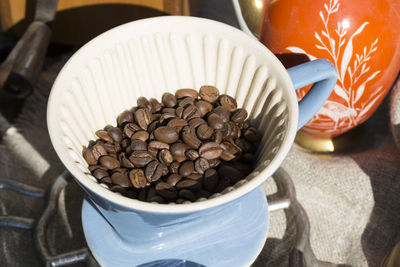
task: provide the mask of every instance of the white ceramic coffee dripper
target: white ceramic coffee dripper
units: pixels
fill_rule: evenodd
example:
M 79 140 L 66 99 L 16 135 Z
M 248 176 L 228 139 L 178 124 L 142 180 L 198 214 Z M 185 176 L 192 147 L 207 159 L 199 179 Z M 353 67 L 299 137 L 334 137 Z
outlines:
M 52 143 L 59 157 L 87 194 L 82 211 L 82 221 L 87 242 L 93 254 L 102 266 L 185 266 L 189 261 L 200 266 L 245 266 L 250 264 L 260 252 L 266 239 L 268 226 L 268 210 L 266 200 L 260 185 L 277 170 L 292 146 L 297 129 L 316 113 L 330 93 L 336 81 L 336 71 L 328 61 L 318 60 L 287 71 L 273 54 L 259 42 L 241 31 L 219 22 L 191 17 L 159 17 L 132 22 L 113 29 L 99 36 L 77 51 L 65 65 L 59 74 L 52 89 L 48 105 L 48 127 Z M 108 124 L 115 125 L 119 113 L 136 105 L 136 99 L 141 96 L 160 99 L 164 92 L 172 92 L 180 88 L 199 88 L 203 85 L 215 85 L 221 92 L 236 97 L 238 105 L 247 109 L 252 123 L 263 134 L 255 170 L 243 180 L 208 199 L 200 199 L 193 203 L 179 204 L 166 204 L 148 203 L 130 199 L 113 192 L 99 184 L 89 171 L 81 153 L 83 145 L 87 145 L 89 140 L 96 139 L 94 132 Z M 296 98 L 295 89 L 319 81 L 299 105 Z

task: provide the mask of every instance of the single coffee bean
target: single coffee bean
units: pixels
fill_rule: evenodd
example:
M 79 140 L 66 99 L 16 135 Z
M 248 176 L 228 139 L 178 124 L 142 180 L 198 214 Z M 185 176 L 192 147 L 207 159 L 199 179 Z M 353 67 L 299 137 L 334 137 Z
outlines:
M 225 141 L 221 143 L 220 146 L 222 149 L 221 159 L 226 161 L 230 161 L 236 158 L 240 152 L 240 148 L 230 142 L 226 141 Z
M 169 175 L 166 181 L 166 182 L 172 186 L 175 186 L 177 182 L 179 182 L 182 178 L 182 176 L 178 174 L 172 174 L 170 175 Z
M 169 127 L 171 127 L 175 129 L 179 132 L 183 127 L 188 125 L 188 122 L 187 121 L 183 119 L 176 118 L 171 120 L 170 120 L 167 125 Z
M 172 174 L 178 174 L 180 165 L 180 163 L 176 161 L 174 161 L 174 162 L 170 164 L 169 168 L 169 172 Z
M 177 183 L 175 187 L 179 190 L 184 189 L 188 189 L 193 191 L 197 191 L 201 190 L 201 184 L 198 182 L 194 180 L 190 179 L 183 179 Z
M 123 152 L 120 154 L 119 154 L 118 158 L 121 164 L 121 166 L 122 166 L 126 168 L 133 168 L 135 167 L 133 163 L 127 158 L 125 153 Z
M 107 131 L 103 130 L 99 130 L 95 132 L 96 136 L 97 136 L 103 140 L 110 143 L 112 143 L 115 141 L 108 135 Z
M 230 112 L 232 112 L 236 110 L 237 108 L 237 104 L 235 99 L 228 95 L 221 95 L 219 99 L 220 104 L 227 110 Z
M 192 118 L 194 119 L 190 119 L 190 122 L 189 120 L 188 125 L 194 129 L 195 129 L 200 126 L 204 124 L 207 124 L 205 120 L 201 118 Z
M 184 109 L 183 107 L 177 107 L 175 112 L 178 118 L 182 118 L 183 113 Z
M 100 157 L 108 154 L 107 151 L 102 144 L 98 143 L 97 143 L 91 148 L 92 150 L 92 152 L 96 160 L 97 161 Z
M 164 182 L 158 182 L 155 187 L 157 194 L 168 200 L 172 200 L 176 199 L 178 194 L 175 188 L 169 184 Z
M 198 97 L 198 92 L 196 90 L 192 89 L 180 89 L 175 92 L 175 94 L 176 98 L 180 99 L 181 98 L 187 97 L 191 97 L 195 99 L 199 98 Z
M 190 201 L 193 202 L 196 200 L 196 196 L 191 190 L 187 189 L 181 189 L 183 190 L 179 190 L 178 196 L 182 198 Z
M 112 138 L 114 142 L 120 143 L 122 140 L 122 133 L 120 129 L 116 127 L 112 127 L 107 130 L 108 135 Z
M 136 139 L 138 139 L 144 141 L 144 142 L 148 140 L 149 138 L 149 133 L 146 131 L 141 130 L 136 132 L 132 135 L 131 139 L 132 141 Z
M 112 182 L 117 185 L 122 186 L 120 187 L 126 188 L 130 186 L 130 182 L 127 174 L 123 174 L 119 172 L 115 172 L 111 177 Z
M 208 116 L 207 120 L 209 125 L 214 129 L 219 130 L 217 129 L 222 129 L 224 126 L 224 122 L 220 116 L 214 113 L 212 113 Z
M 192 127 L 188 126 L 185 126 L 182 130 L 182 140 L 189 146 L 195 149 L 199 149 L 197 148 L 201 145 L 201 141 L 197 138 L 195 131 Z
M 243 152 L 248 153 L 246 152 L 252 153 L 256 150 L 255 149 L 253 145 L 250 142 L 243 138 L 239 138 L 235 140 L 235 144 L 242 149 Z
M 250 128 L 246 129 L 243 135 L 246 140 L 252 143 L 258 143 L 260 141 L 261 137 L 258 133 L 256 128 L 252 127 L 248 127 Z
M 254 161 L 250 163 L 245 163 L 240 160 L 233 163 L 235 164 L 232 166 L 240 172 L 243 173 L 244 177 L 250 174 L 253 170 L 253 169 L 252 165 L 255 164 L 255 161 Z
M 158 150 L 165 149 L 169 149 L 170 147 L 171 146 L 166 143 L 158 141 L 151 141 L 150 143 L 149 141 L 148 148 L 151 149 L 149 148 Z
M 194 105 L 195 103 L 195 99 L 191 97 L 186 97 L 184 98 L 180 100 L 179 99 L 178 106 L 180 107 L 184 107 L 188 105 Z
M 196 131 L 198 138 L 202 140 L 206 140 L 211 138 L 214 132 L 214 130 L 206 124 L 203 124 L 199 126 Z
M 162 114 L 159 120 L 160 123 L 163 124 L 164 124 L 170 121 L 170 119 L 176 118 L 175 111 L 174 109 L 174 114 L 168 113 L 166 113 Z
M 93 172 L 93 176 L 97 179 L 99 180 L 105 177 L 109 176 L 108 172 L 102 169 L 97 169 Z
M 138 195 L 138 191 L 136 190 L 127 190 L 121 194 L 124 194 L 122 195 L 128 198 L 135 199 L 137 199 Z
M 201 190 L 198 192 L 196 192 L 196 197 L 197 199 L 202 198 L 209 198 L 212 194 L 212 193 L 206 190 Z
M 128 172 L 128 169 L 127 168 L 123 168 L 119 167 L 120 168 L 116 168 L 112 170 L 111 171 L 112 174 L 116 172 L 118 172 L 124 174 Z
M 108 124 L 102 129 L 107 132 L 110 128 L 113 128 L 113 126 L 109 124 Z
M 190 160 L 192 161 L 196 160 L 199 156 L 199 155 L 198 151 L 194 150 L 195 149 L 190 149 L 185 152 L 185 156 Z
M 134 169 L 129 172 L 129 178 L 132 184 L 135 188 L 142 188 L 146 187 L 147 184 L 147 180 L 143 171 L 144 170 L 138 169 Z
M 135 166 L 139 167 L 143 167 L 145 166 L 153 160 L 153 158 L 151 154 L 150 154 L 146 151 L 133 151 L 129 159 Z
M 131 145 L 132 151 L 143 151 L 147 150 L 147 143 L 145 141 L 138 139 L 134 139 L 133 141 L 132 139 Z
M 189 175 L 185 178 L 188 178 L 199 182 L 200 183 L 204 182 L 203 181 L 203 175 L 198 173 L 193 173 Z
M 163 171 L 163 166 L 158 161 L 154 160 L 147 165 L 145 169 L 145 175 L 149 183 L 150 182 L 154 182 L 160 179 L 162 175 Z
M 199 153 L 201 157 L 206 159 L 207 160 L 216 159 L 220 157 L 222 153 L 222 149 L 221 149 L 219 144 L 214 142 L 206 142 L 208 143 L 204 143 L 199 149 Z
M 120 162 L 116 159 L 110 155 L 106 155 L 108 156 L 101 156 L 99 160 L 100 164 L 109 170 L 110 170 L 121 167 L 120 166 Z
M 195 118 L 199 118 L 201 116 L 200 112 L 195 105 L 190 104 L 190 105 L 185 106 L 184 109 L 182 116 L 183 119 L 185 120 L 189 120 Z
M 221 179 L 228 178 L 230 181 L 230 185 L 233 185 L 240 180 L 244 178 L 244 174 L 235 168 L 231 166 L 227 165 L 223 165 L 218 168 L 218 174 Z
M 147 200 L 145 201 L 152 202 L 151 199 L 156 196 L 157 196 L 156 189 L 155 191 L 154 184 L 151 184 L 149 188 L 148 189 L 146 199 Z
M 100 165 L 90 165 L 92 166 L 88 166 L 88 170 L 92 173 L 96 170 L 98 169 L 107 170 L 106 168 Z
M 219 116 L 220 116 L 224 123 L 228 122 L 230 119 L 231 113 L 226 109 L 222 106 L 218 106 L 211 112 L 217 114 Z
M 209 169 L 205 171 L 204 176 L 204 188 L 209 191 L 211 192 L 215 192 L 215 190 L 219 182 L 219 176 L 216 170 L 214 169 Z
M 119 148 L 114 145 L 114 144 L 106 142 L 107 143 L 103 143 L 102 146 L 104 147 L 108 154 L 109 153 L 116 153 L 118 149 Z
M 161 126 L 154 131 L 154 135 L 157 141 L 160 141 L 169 144 L 176 142 L 179 138 L 179 136 L 177 132 L 174 128 L 166 126 Z
M 199 100 L 201 101 L 196 102 L 196 104 L 195 104 L 198 109 L 202 118 L 204 116 L 207 114 L 212 111 L 213 107 L 214 106 L 210 103 L 205 101 Z
M 105 184 L 109 186 L 112 184 L 112 181 L 110 177 L 108 175 L 107 177 L 103 177 L 100 181 L 100 183 Z
M 148 99 L 145 97 L 139 97 L 137 100 L 137 106 L 140 108 L 147 108 L 149 110 L 153 109 L 152 108 L 152 106 Z
M 137 196 L 138 200 L 142 201 L 146 201 L 147 199 L 147 197 L 149 190 L 150 187 L 149 187 L 145 186 L 147 187 L 141 188 L 141 190 L 139 190 L 138 197 Z M 144 174 L 143 172 L 143 176 L 144 178 Z M 146 181 L 147 183 L 147 180 Z
M 153 113 L 159 112 L 162 108 L 162 106 L 160 102 L 154 98 L 151 98 L 149 101 L 151 105 L 151 110 L 149 110 Z
M 231 115 L 231 120 L 236 123 L 241 123 L 245 121 L 248 115 L 247 111 L 245 109 L 239 108 Z
M 224 131 L 220 130 L 218 130 L 214 131 L 214 133 L 212 139 L 215 143 L 221 143 L 225 136 L 225 135 Z
M 178 204 L 183 204 L 186 200 L 187 202 L 187 200 L 183 198 L 179 198 L 177 199 L 176 199 L 175 203 Z
M 160 126 L 160 121 L 158 120 L 154 120 L 153 122 L 149 124 L 147 131 L 147 132 L 151 133 L 157 128 Z M 153 117 L 155 117 L 154 115 L 153 113 Z M 155 115 L 159 115 L 161 114 L 157 114 Z
M 123 133 L 125 133 L 123 134 L 129 138 L 131 138 L 133 134 L 137 131 L 141 130 L 141 129 L 137 124 L 131 123 L 127 123 L 124 127 Z
M 169 165 L 173 162 L 173 157 L 170 151 L 166 149 L 162 149 L 159 153 L 158 157 L 160 162 L 168 166 Z
M 178 162 L 181 162 L 187 159 L 186 155 L 185 154 L 186 150 L 188 149 L 188 145 L 187 145 L 183 143 L 176 143 L 172 145 L 171 146 L 170 151 L 172 155 L 174 160 Z
M 175 114 L 175 108 L 171 108 L 165 107 L 162 109 L 162 114 Z
M 138 124 L 143 130 L 147 130 L 148 125 L 152 122 L 153 118 L 151 113 L 148 109 L 140 108 L 134 114 L 135 119 Z
M 162 176 L 165 176 L 169 174 L 169 167 L 165 164 L 161 163 L 163 164 L 161 164 L 163 168 L 162 172 Z
M 117 122 L 118 126 L 122 126 L 127 123 L 132 123 L 134 119 L 133 114 L 133 113 L 127 110 L 124 110 L 117 118 Z
M 212 103 L 218 99 L 219 95 L 219 91 L 216 87 L 212 86 L 201 86 L 200 90 L 199 91 L 200 98 L 204 100 Z
M 111 191 L 117 193 L 124 194 L 126 190 L 125 188 L 119 185 L 112 185 L 110 188 Z
M 194 171 L 194 165 L 193 161 L 184 161 L 181 165 L 179 169 L 179 174 L 184 177 L 185 177 L 193 173 Z
M 153 202 L 160 204 L 164 204 L 168 202 L 165 199 L 159 195 L 154 195 L 153 197 L 149 198 L 148 197 L 148 202 L 154 203 Z
M 204 172 L 210 168 L 210 164 L 208 160 L 204 158 L 198 158 L 195 162 L 195 168 L 196 172 L 200 174 L 204 174 Z
M 225 189 L 231 185 L 231 181 L 230 181 L 229 177 L 223 176 L 225 177 L 220 177 L 219 182 L 218 180 L 218 184 L 214 191 L 215 192 L 221 192 Z
M 162 97 L 162 102 L 166 107 L 170 107 L 170 108 L 174 107 L 177 103 L 177 99 L 176 98 L 173 94 L 169 93 L 164 93 Z

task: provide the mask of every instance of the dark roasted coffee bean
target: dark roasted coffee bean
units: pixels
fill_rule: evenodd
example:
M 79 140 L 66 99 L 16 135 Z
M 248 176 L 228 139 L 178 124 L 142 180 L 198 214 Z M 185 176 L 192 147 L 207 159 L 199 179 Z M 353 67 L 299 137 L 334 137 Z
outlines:
M 205 120 L 201 118 L 195 118 L 191 119 L 188 123 L 188 125 L 194 129 L 195 129 L 200 126 L 204 124 L 207 124 Z
M 252 165 L 255 164 L 255 161 L 250 163 L 246 163 L 241 161 L 235 161 L 233 167 L 236 169 L 242 173 L 243 173 L 244 177 L 250 174 L 253 170 L 253 169 Z
M 162 97 L 162 102 L 166 107 L 170 107 L 170 108 L 174 107 L 177 103 L 177 99 L 176 98 L 173 94 L 169 93 L 164 93 Z
M 193 173 L 189 175 L 185 178 L 188 178 L 196 181 L 200 183 L 204 182 L 203 181 L 203 175 L 198 173 Z
M 221 143 L 220 146 L 222 149 L 221 159 L 225 160 L 226 161 L 230 161 L 236 158 L 240 152 L 240 148 L 236 145 L 235 145 L 230 142 L 225 141 Z
M 121 194 L 123 194 L 123 196 L 133 199 L 137 199 L 138 195 L 138 191 L 136 190 L 127 190 Z
M 152 121 L 152 115 L 150 111 L 148 109 L 140 108 L 134 114 L 135 119 L 137 123 L 143 130 L 147 130 L 148 126 Z
M 187 189 L 195 191 L 197 191 L 201 190 L 201 184 L 198 182 L 194 180 L 190 179 L 182 179 L 176 184 L 176 188 L 179 190 L 183 189 Z
M 160 123 L 165 125 L 165 124 L 171 120 L 171 119 L 176 118 L 175 112 L 174 110 L 174 114 L 168 113 L 166 113 L 162 114 L 159 120 Z
M 170 164 L 169 168 L 169 172 L 172 174 L 178 174 L 180 165 L 180 163 L 176 161 L 174 161 L 174 162 Z
M 179 182 L 182 178 L 182 176 L 178 174 L 172 174 L 170 175 L 169 175 L 166 181 L 166 182 L 172 186 L 175 186 L 177 182 Z
M 179 135 L 175 129 L 171 127 L 165 126 L 161 126 L 154 131 L 154 135 L 156 139 L 156 140 L 169 144 L 173 143 L 177 141 L 179 137 Z
M 102 169 L 97 169 L 93 172 L 93 176 L 97 179 L 99 180 L 105 177 L 109 176 L 108 172 Z
M 200 98 L 211 103 L 217 100 L 219 96 L 219 91 L 216 87 L 212 86 L 201 86 L 200 90 L 199 91 Z
M 190 160 L 192 161 L 196 160 L 199 156 L 199 155 L 198 151 L 193 149 L 190 149 L 185 152 L 185 156 Z
M 220 116 L 224 123 L 228 122 L 229 120 L 230 122 L 230 117 L 231 113 L 226 109 L 222 106 L 218 106 L 210 113 L 214 113 Z
M 149 138 L 149 133 L 146 131 L 141 130 L 136 132 L 132 135 L 131 139 L 132 141 L 136 139 L 144 141 L 144 142 L 148 140 Z
M 146 201 L 151 202 L 151 200 L 150 199 L 157 195 L 156 191 L 153 185 L 153 183 L 149 188 L 147 193 L 146 200 Z
M 91 149 L 94 156 L 96 160 L 96 161 L 102 156 L 107 155 L 107 151 L 102 144 L 98 143 L 96 143 Z
M 182 116 L 183 119 L 185 120 L 189 120 L 195 118 L 199 118 L 201 116 L 200 112 L 195 105 L 190 104 L 190 105 L 185 106 L 184 109 Z
M 166 143 L 158 141 L 152 141 L 148 144 L 148 148 L 159 150 L 164 149 L 169 149 L 170 147 L 171 146 Z
M 222 107 L 223 107 L 230 112 L 232 112 L 236 110 L 237 108 L 237 104 L 235 99 L 228 95 L 221 95 L 219 99 L 219 101 Z
M 134 119 L 133 114 L 131 111 L 125 110 L 117 117 L 117 122 L 118 126 L 121 126 L 125 124 L 126 123 L 132 123 Z
M 95 132 L 96 136 L 97 136 L 103 140 L 110 143 L 112 143 L 115 141 L 108 135 L 107 131 L 103 130 L 98 130 L 97 132 L 96 130 L 96 134 Z
M 102 145 L 108 153 L 115 153 L 117 152 L 117 148 L 114 144 L 106 142 L 107 143 L 102 144 Z
M 224 122 L 220 116 L 214 113 L 212 113 L 208 116 L 207 121 L 210 127 L 217 130 L 222 129 L 224 126 Z
M 244 174 L 235 168 L 231 166 L 227 165 L 223 165 L 218 168 L 218 174 L 221 179 L 223 179 L 228 178 L 230 181 L 230 185 L 233 185 L 240 180 L 244 178 Z
M 119 167 L 121 168 L 116 168 L 112 170 L 111 171 L 112 174 L 118 172 L 124 174 L 128 172 L 128 169 L 127 168 L 123 168 Z
M 200 191 L 196 193 L 196 198 L 209 198 L 212 194 L 212 193 L 206 190 L 200 190 Z
M 163 166 L 157 161 L 155 160 L 151 162 L 146 166 L 145 173 L 146 177 L 149 182 L 154 182 L 160 179 L 162 175 L 163 171 Z
M 149 124 L 147 131 L 147 132 L 152 133 L 154 130 L 160 126 L 160 121 L 158 120 L 154 120 L 153 122 Z M 158 113 L 157 115 L 159 115 Z
M 164 149 L 160 151 L 158 155 L 159 161 L 164 164 L 168 166 L 169 165 L 173 162 L 173 158 L 171 152 L 169 150 L 165 149 Z
M 213 135 L 212 140 L 217 143 L 221 143 L 223 139 L 225 134 L 224 133 L 222 130 L 216 130 Z
M 204 143 L 199 149 L 199 153 L 201 157 L 207 159 L 207 160 L 216 159 L 220 157 L 222 152 L 222 149 L 221 149 L 219 144 L 214 142 L 206 142 L 208 143 Z
M 210 164 L 210 168 L 214 168 L 218 166 L 221 162 L 221 160 L 219 159 L 211 159 L 213 160 L 208 160 L 209 164 Z
M 242 154 L 240 159 L 247 163 L 250 163 L 251 164 L 255 162 L 257 158 L 256 157 L 254 154 L 250 153 L 245 153 L 243 154 Z
M 145 187 L 140 190 L 139 191 L 138 196 L 138 200 L 142 201 L 146 201 L 147 199 L 147 195 L 149 191 L 149 188 L 151 187 Z M 144 178 L 144 174 L 143 172 L 143 176 Z
M 179 198 L 177 199 L 176 199 L 175 203 L 178 204 L 183 204 L 186 200 L 187 202 L 187 200 L 183 198 Z
M 207 159 L 203 158 L 200 158 L 195 161 L 195 168 L 196 172 L 202 174 L 211 167 Z
M 244 121 L 241 125 L 241 128 L 244 130 L 248 129 L 250 127 L 250 123 L 249 120 Z
M 187 159 L 186 155 L 185 154 L 186 150 L 188 149 L 188 145 L 187 145 L 183 143 L 176 143 L 171 145 L 170 151 L 172 155 L 174 160 L 178 162 L 181 162 Z
M 139 167 L 143 167 L 145 166 L 153 160 L 153 158 L 151 154 L 150 154 L 146 151 L 134 151 L 129 158 L 129 159 L 135 166 Z
M 176 98 L 180 99 L 181 98 L 187 97 L 191 97 L 195 99 L 199 98 L 198 97 L 198 92 L 196 90 L 192 89 L 184 88 L 186 89 L 180 89 L 175 92 L 175 94 Z
M 131 123 L 129 123 L 125 125 L 124 128 L 123 132 L 125 136 L 128 136 L 126 137 L 131 138 L 133 134 L 137 131 L 141 130 L 141 129 L 137 124 Z
M 187 189 L 181 189 L 183 190 L 179 190 L 178 196 L 182 198 L 190 201 L 193 202 L 196 200 L 196 196 L 191 190 Z
M 184 108 L 182 107 L 177 107 L 176 111 L 175 112 L 178 118 L 182 118 Z
M 156 195 L 148 199 L 148 202 L 155 202 L 159 204 L 164 204 L 168 202 L 164 199 L 164 198 L 159 195 Z
M 126 148 L 130 146 L 131 142 L 132 141 L 128 138 L 126 138 L 121 141 L 121 146 L 122 150 L 126 150 Z
M 146 187 L 147 184 L 147 180 L 143 171 L 144 170 L 138 169 L 134 169 L 129 172 L 129 178 L 132 184 L 135 188 L 142 188 Z
M 188 126 L 185 126 L 182 130 L 182 138 L 185 143 L 189 146 L 196 149 L 201 145 L 201 141 L 197 138 L 195 131 L 192 127 Z
M 175 188 L 169 184 L 164 182 L 158 182 L 155 187 L 157 194 L 168 200 L 172 200 L 176 199 L 178 194 Z
M 167 125 L 169 127 L 171 127 L 175 129 L 179 132 L 184 126 L 188 125 L 188 122 L 187 121 L 183 119 L 176 118 L 171 120 L 170 120 Z
M 231 120 L 236 123 L 241 123 L 245 121 L 248 115 L 247 111 L 245 109 L 239 108 L 241 109 L 237 109 L 231 116 Z
M 112 127 L 107 130 L 108 135 L 112 138 L 114 142 L 120 143 L 122 140 L 122 133 L 120 129 L 116 127 Z
M 100 181 L 100 183 L 106 184 L 106 185 L 110 186 L 112 183 L 112 181 L 110 177 L 108 175 L 107 177 L 103 177 Z
M 215 192 L 221 192 L 225 189 L 231 185 L 231 181 L 230 181 L 229 177 L 225 177 L 227 176 L 223 177 L 220 177 L 219 182 L 218 180 L 218 184 L 214 191 Z
M 184 161 L 181 165 L 179 169 L 179 174 L 184 177 L 185 177 L 193 173 L 194 171 L 194 165 L 193 161 Z
M 206 124 L 203 124 L 199 126 L 196 131 L 198 138 L 202 140 L 206 140 L 211 138 L 214 132 L 214 130 Z
M 246 140 L 252 143 L 256 143 L 260 141 L 261 137 L 258 133 L 256 128 L 252 127 L 249 127 L 249 128 L 245 130 L 243 135 Z
M 107 130 L 114 127 L 114 126 L 108 124 L 102 129 L 105 131 L 109 131 Z
M 110 170 L 121 167 L 120 166 L 120 162 L 116 159 L 110 155 L 106 155 L 108 156 L 101 156 L 99 160 L 100 164 L 109 170 Z
M 114 185 L 110 187 L 110 189 L 112 192 L 124 194 L 126 190 L 126 189 L 119 185 Z
M 214 106 L 210 103 L 205 101 L 199 100 L 201 101 L 196 102 L 196 104 L 195 104 L 198 109 L 202 118 L 204 116 L 207 114 L 212 111 L 213 107 Z
M 124 188 L 126 188 L 130 186 L 130 182 L 127 174 L 123 174 L 118 172 L 114 172 L 116 173 L 112 174 L 111 179 L 113 183 L 120 186 Z
M 188 105 L 194 105 L 195 99 L 191 97 L 186 97 L 184 98 L 180 100 L 179 99 L 178 106 L 180 107 L 184 107 Z
M 149 101 L 151 105 L 151 112 L 154 113 L 159 112 L 162 108 L 162 106 L 160 102 L 154 98 L 151 98 Z
M 219 182 L 219 176 L 216 170 L 214 169 L 208 169 L 204 174 L 204 188 L 209 191 L 212 192 L 216 192 L 213 190 L 215 190 Z
M 145 97 L 139 97 L 137 100 L 137 106 L 140 108 L 147 108 L 148 110 L 152 110 L 152 106 L 148 99 Z
M 254 147 L 250 142 L 243 138 L 239 138 L 235 140 L 235 144 L 241 148 L 243 152 L 247 153 L 248 152 L 252 153 L 253 152 L 255 151 Z
M 123 152 L 120 154 L 119 154 L 118 158 L 121 164 L 121 166 L 122 166 L 126 168 L 133 168 L 135 167 L 133 163 L 127 158 L 125 153 Z
M 143 151 L 147 150 L 147 143 L 139 139 L 134 139 L 133 141 L 132 139 L 131 145 L 132 151 Z

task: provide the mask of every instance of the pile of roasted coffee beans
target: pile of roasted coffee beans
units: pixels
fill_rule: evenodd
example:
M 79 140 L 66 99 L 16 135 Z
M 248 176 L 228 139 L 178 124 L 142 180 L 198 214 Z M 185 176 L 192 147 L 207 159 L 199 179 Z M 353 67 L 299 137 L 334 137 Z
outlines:
M 238 107 L 235 99 L 227 95 L 220 95 L 218 89 L 212 86 L 202 86 L 198 92 L 193 89 L 178 89 L 175 94 L 165 93 L 162 97 L 161 103 L 153 98 L 149 100 L 144 97 L 137 98 L 137 106 L 120 114 L 117 119 L 117 128 L 109 125 L 103 129 L 96 132 L 97 140 L 89 142 L 89 146 L 83 148 L 83 156 L 89 165 L 89 169 L 92 174 L 99 182 L 108 186 L 112 191 L 121 193 L 125 196 L 143 201 L 163 203 L 193 201 L 199 198 L 207 198 L 215 193 L 220 192 L 244 178 L 252 171 L 256 158 L 254 154 L 260 140 L 260 136 L 256 129 L 250 126 L 247 120 L 248 112 Z

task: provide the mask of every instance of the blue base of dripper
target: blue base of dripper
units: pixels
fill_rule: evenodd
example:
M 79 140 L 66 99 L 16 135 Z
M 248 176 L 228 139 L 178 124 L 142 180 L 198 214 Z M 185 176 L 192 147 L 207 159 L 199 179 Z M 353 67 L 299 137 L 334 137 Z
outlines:
M 224 266 L 249 266 L 256 258 L 263 247 L 266 240 L 269 221 L 268 205 L 263 190 L 259 187 L 237 200 L 235 204 L 228 207 L 218 214 L 218 223 L 212 222 L 206 222 L 202 223 L 204 229 L 200 229 L 197 222 L 192 229 L 188 239 L 188 233 L 183 233 L 184 239 L 178 234 L 172 235 L 174 240 L 170 237 L 166 240 L 162 240 L 158 246 L 151 246 L 147 244 L 133 243 L 122 240 L 105 218 L 101 214 L 102 208 L 92 202 L 89 198 L 85 198 L 82 209 L 82 219 L 85 236 L 90 250 L 101 266 L 136 266 L 145 267 L 166 266 L 171 267 Z M 234 217 L 230 215 L 236 213 Z

